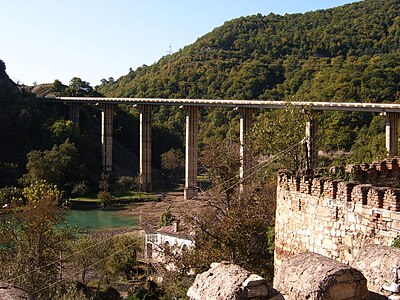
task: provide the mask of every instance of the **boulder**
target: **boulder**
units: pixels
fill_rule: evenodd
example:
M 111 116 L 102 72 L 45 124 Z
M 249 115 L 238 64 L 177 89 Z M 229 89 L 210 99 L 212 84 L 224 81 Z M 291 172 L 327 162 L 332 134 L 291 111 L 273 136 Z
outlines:
M 28 293 L 26 291 L 21 288 L 2 282 L 0 282 L 0 299 L 3 300 L 28 300 L 32 299 Z
M 198 275 L 197 276 L 192 286 L 188 291 L 187 294 L 191 300 L 205 300 L 209 299 L 218 300 L 246 300 L 250 299 L 259 300 L 265 299 L 284 300 L 277 291 L 272 288 L 264 278 L 252 273 L 237 265 L 223 262 L 225 263 L 213 263 L 208 271 Z
M 369 295 L 367 288 L 367 281 L 361 272 L 349 266 L 318 254 L 309 252 L 297 255 L 282 262 L 282 264 L 277 273 L 274 280 L 276 288 L 282 293 L 286 300 L 297 300 L 301 299 L 316 300 L 361 300 L 368 299 Z

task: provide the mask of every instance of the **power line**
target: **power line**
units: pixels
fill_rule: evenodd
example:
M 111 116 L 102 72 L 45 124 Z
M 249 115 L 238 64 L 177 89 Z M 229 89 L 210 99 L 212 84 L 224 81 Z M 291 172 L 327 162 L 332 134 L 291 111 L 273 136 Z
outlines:
M 301 140 L 276 154 L 271 157 L 265 162 L 261 162 L 246 170 L 247 175 L 242 178 L 245 180 L 251 177 L 255 174 L 259 172 L 276 160 L 280 156 L 284 154 L 293 149 L 301 144 Z M 93 248 L 111 240 L 117 233 L 108 238 L 94 244 L 71 254 L 64 258 L 64 260 L 68 259 L 82 252 Z M 51 265 L 60 264 L 56 261 L 47 264 L 36 269 L 19 275 L 13 278 L 12 281 L 22 277 L 39 271 L 44 268 L 50 267 Z M 160 216 L 156 216 L 147 220 L 130 227 L 123 231 L 118 233 L 118 235 L 121 234 L 126 233 L 148 223 L 153 220 L 157 219 Z M 215 200 L 221 195 L 240 184 L 240 182 L 236 182 L 224 190 L 213 196 L 209 201 Z M 106 257 L 90 265 L 85 268 L 89 268 L 122 251 L 124 249 L 121 249 L 112 253 Z M 217 189 L 219 187 L 234 180 L 238 180 L 236 176 L 232 177 L 214 187 L 209 190 Z M 63 281 L 67 278 L 64 278 L 52 283 L 34 293 L 36 294 Z M 186 205 L 185 203 L 181 204 L 174 208 L 178 209 Z M 209 206 L 209 204 L 204 204 L 198 207 L 204 207 Z M 73 273 L 75 275 L 81 272 L 81 269 Z M 171 204 L 165 203 L 164 207 L 167 207 Z M 72 275 L 68 274 L 68 278 L 73 278 Z

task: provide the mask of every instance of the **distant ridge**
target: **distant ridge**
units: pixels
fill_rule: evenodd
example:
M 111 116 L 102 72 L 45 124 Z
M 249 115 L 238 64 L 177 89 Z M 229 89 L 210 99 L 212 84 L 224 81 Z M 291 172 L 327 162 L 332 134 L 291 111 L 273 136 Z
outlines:
M 143 66 L 130 72 L 112 83 L 104 84 L 98 88 L 100 92 L 110 97 L 216 98 L 239 99 L 281 99 L 288 96 L 298 99 L 333 101 L 341 99 L 348 101 L 367 101 L 371 102 L 396 101 L 399 97 L 396 89 L 399 79 L 395 74 L 399 64 L 400 34 L 400 0 L 367 0 L 330 9 L 298 14 L 277 15 L 272 13 L 266 16 L 260 14 L 231 20 L 200 38 L 195 42 L 174 54 L 166 56 L 151 66 Z M 352 87 L 364 85 L 369 89 L 373 89 L 372 76 L 383 82 L 384 95 L 375 91 L 362 91 Z M 346 81 L 350 82 L 348 87 L 342 84 Z M 359 77 L 360 82 L 351 82 Z

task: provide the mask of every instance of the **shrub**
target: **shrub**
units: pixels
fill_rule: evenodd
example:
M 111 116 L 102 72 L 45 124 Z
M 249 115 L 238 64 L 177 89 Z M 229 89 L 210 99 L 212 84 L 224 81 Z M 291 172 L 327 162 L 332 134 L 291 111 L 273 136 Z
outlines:
M 22 195 L 21 191 L 19 188 L 13 187 L 5 187 L 0 189 L 0 205 L 2 206 L 6 204 L 10 204 L 10 203 L 19 199 L 21 199 Z
M 88 181 L 82 181 L 77 184 L 73 186 L 72 190 L 72 194 L 79 197 L 86 195 L 89 191 Z
M 121 176 L 120 178 L 119 176 L 117 183 L 118 187 L 121 192 L 126 192 L 130 191 L 135 187 L 136 183 L 136 178 L 131 176 Z
M 99 199 L 102 206 L 104 207 L 109 206 L 111 205 L 114 198 L 110 192 L 102 191 L 100 191 L 97 195 L 98 199 Z

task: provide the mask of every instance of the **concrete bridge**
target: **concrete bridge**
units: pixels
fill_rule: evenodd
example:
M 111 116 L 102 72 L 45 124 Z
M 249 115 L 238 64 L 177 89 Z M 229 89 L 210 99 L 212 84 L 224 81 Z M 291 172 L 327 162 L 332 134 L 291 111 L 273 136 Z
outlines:
M 197 192 L 198 127 L 198 112 L 200 107 L 217 107 L 236 108 L 240 114 L 240 151 L 241 161 L 240 178 L 243 180 L 251 165 L 251 158 L 247 150 L 246 136 L 251 126 L 255 110 L 264 108 L 273 109 L 283 109 L 289 104 L 296 107 L 318 112 L 327 111 L 343 111 L 381 113 L 386 119 L 386 147 L 388 156 L 398 156 L 398 122 L 400 111 L 400 104 L 359 103 L 315 102 L 255 100 L 224 100 L 202 99 L 123 98 L 60 97 L 47 100 L 51 101 L 68 103 L 70 107 L 70 119 L 79 127 L 79 107 L 83 104 L 99 104 L 102 108 L 102 132 L 101 136 L 102 150 L 102 165 L 105 172 L 112 171 L 112 158 L 113 106 L 119 104 L 135 105 L 140 110 L 140 155 L 139 159 L 141 183 L 144 191 L 152 191 L 151 160 L 151 119 L 153 107 L 162 105 L 179 106 L 186 110 L 185 185 L 184 195 L 185 199 L 191 199 Z M 314 118 L 307 121 L 305 134 L 308 146 L 308 155 L 311 169 L 317 165 L 318 159 L 317 137 L 318 133 L 318 119 Z

